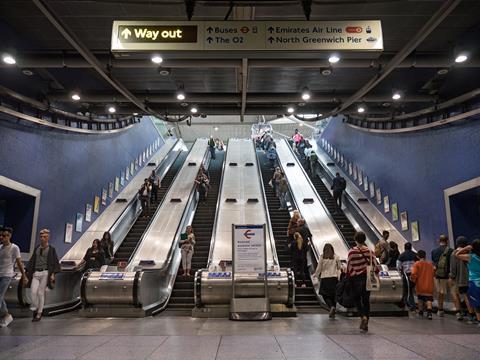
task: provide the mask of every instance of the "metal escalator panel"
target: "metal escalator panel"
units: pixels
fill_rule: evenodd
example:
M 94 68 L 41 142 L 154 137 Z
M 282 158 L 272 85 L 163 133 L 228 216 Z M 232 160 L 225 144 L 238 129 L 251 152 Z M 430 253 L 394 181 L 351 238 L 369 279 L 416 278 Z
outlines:
M 112 265 L 116 265 L 120 261 L 128 261 L 135 250 L 146 229 L 147 229 L 152 218 L 158 207 L 162 202 L 173 180 L 187 157 L 187 152 L 182 150 L 173 164 L 162 179 L 160 189 L 158 189 L 158 202 L 150 204 L 150 211 L 149 209 L 150 216 L 146 218 L 139 216 L 122 243 L 116 251 Z
M 194 230 L 196 243 L 194 249 L 191 272 L 192 276 L 198 270 L 207 266 L 210 244 L 213 230 L 216 207 L 220 185 L 222 168 L 224 157 L 224 152 L 217 152 L 215 160 L 210 160 L 208 171 L 210 181 L 210 185 L 206 202 L 198 204 L 191 224 Z M 181 276 L 183 269 L 180 265 L 168 306 L 168 309 L 179 310 L 191 310 L 194 306 L 194 276 L 188 277 Z

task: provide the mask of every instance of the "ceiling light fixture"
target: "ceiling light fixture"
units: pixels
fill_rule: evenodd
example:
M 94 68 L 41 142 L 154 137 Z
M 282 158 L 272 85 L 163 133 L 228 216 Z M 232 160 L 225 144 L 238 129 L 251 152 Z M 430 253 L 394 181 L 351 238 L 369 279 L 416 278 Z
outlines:
M 334 64 L 340 61 L 340 57 L 337 55 L 331 55 L 328 60 L 330 62 L 328 63 Z
M 136 111 L 135 113 L 134 111 L 133 116 L 138 116 L 139 115 Z
M 363 106 L 359 106 L 357 109 L 358 113 L 364 113 L 365 111 L 365 107 Z
M 198 112 L 198 108 L 196 106 L 192 106 L 190 110 L 190 111 L 192 114 L 196 114 Z
M 467 59 L 468 61 L 468 55 L 465 53 L 460 53 L 460 55 L 459 53 L 455 59 L 455 62 L 458 63 L 462 63 L 466 61 Z
M 304 88 L 304 89 L 301 96 L 302 100 L 307 101 L 311 98 L 311 95 L 309 90 L 307 89 L 309 88 Z
M 163 62 L 163 58 L 161 56 L 157 55 L 152 55 L 151 60 L 153 63 L 157 64 L 161 64 Z
M 402 98 L 402 95 L 398 92 L 394 92 L 392 96 L 393 101 L 394 100 L 398 100 Z
M 220 129 L 218 127 L 214 127 L 214 130 L 217 131 Z
M 16 64 L 16 60 L 12 55 L 8 54 L 4 54 L 2 57 L 3 62 L 9 65 L 13 65 Z
M 177 100 L 181 101 L 185 100 L 186 97 L 184 92 L 182 91 L 178 91 L 176 96 Z
M 81 98 L 79 94 L 77 93 L 73 93 L 71 96 L 72 100 L 77 101 L 79 101 Z
M 108 109 L 108 112 L 112 114 L 116 112 L 116 108 L 114 106 L 110 106 Z
M 287 112 L 290 114 L 294 113 L 295 109 L 295 108 L 291 106 L 287 108 Z

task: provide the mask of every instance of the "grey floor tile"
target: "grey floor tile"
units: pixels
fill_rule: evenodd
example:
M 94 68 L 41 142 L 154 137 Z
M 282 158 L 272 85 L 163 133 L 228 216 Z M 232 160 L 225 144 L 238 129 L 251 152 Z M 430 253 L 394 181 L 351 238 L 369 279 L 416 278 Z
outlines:
M 138 359 L 146 359 L 158 346 L 146 346 L 148 345 L 140 346 L 133 346 L 103 345 L 98 347 L 83 355 L 80 359 L 85 360 L 113 359 L 123 360 Z
M 30 360 L 38 360 L 43 359 L 56 360 L 54 359 L 62 360 L 66 360 L 75 359 L 92 350 L 94 346 L 78 346 L 71 345 L 67 346 L 43 346 L 27 351 L 15 356 L 15 359 Z
M 476 334 L 467 334 L 457 335 L 453 334 L 447 335 L 437 335 L 436 337 L 440 338 L 447 342 L 457 344 L 474 350 L 480 353 L 480 333 Z M 477 330 L 474 327 L 473 331 Z
M 423 357 L 411 351 L 388 340 L 372 334 L 366 335 L 329 335 L 329 337 L 337 344 L 358 359 L 388 359 L 392 360 L 403 359 L 423 359 Z
M 351 355 L 330 339 L 324 335 L 304 335 L 298 336 L 276 336 L 277 341 L 279 344 L 283 353 L 288 360 L 304 359 L 354 359 Z
M 285 359 L 280 347 L 273 336 L 223 336 L 221 340 L 217 355 L 217 360 L 246 359 Z
M 165 336 L 141 336 L 131 335 L 129 336 L 112 336 L 110 341 L 104 344 L 104 346 L 130 346 L 134 347 L 143 346 L 151 346 L 158 347 L 169 337 Z
M 2 349 L 2 352 L 5 351 L 25 345 L 39 339 L 39 337 L 33 336 L 0 336 L 0 349 Z
M 409 335 L 383 336 L 388 340 L 396 343 L 426 358 L 445 359 L 466 359 L 464 360 L 473 359 L 480 356 L 477 351 L 463 347 L 463 346 L 453 344 L 443 339 L 430 335 L 422 335 L 417 334 L 413 335 Z
M 48 346 L 52 347 L 59 346 L 75 346 L 96 347 L 105 343 L 112 339 L 110 336 L 49 336 L 45 338 L 45 342 Z
M 188 360 L 211 360 L 215 359 L 221 336 L 171 336 L 150 355 L 149 359 L 173 360 L 177 359 Z

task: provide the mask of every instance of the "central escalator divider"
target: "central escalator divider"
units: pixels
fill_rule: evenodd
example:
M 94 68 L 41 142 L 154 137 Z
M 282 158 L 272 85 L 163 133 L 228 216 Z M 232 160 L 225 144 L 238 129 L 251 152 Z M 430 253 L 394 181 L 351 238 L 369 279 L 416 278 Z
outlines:
M 192 223 L 196 242 L 192 262 L 192 275 L 199 269 L 206 268 L 207 264 L 214 223 L 217 202 L 222 172 L 222 167 L 225 153 L 217 151 L 216 158 L 210 161 L 208 171 L 210 182 L 207 199 L 206 203 L 198 203 Z M 178 310 L 191 312 L 194 307 L 194 276 L 188 277 L 182 276 L 183 272 L 182 266 L 180 265 L 175 281 L 173 289 L 168 305 L 168 310 Z
M 139 242 L 147 228 L 157 209 L 162 202 L 173 180 L 187 157 L 187 151 L 182 151 L 161 180 L 161 186 L 158 190 L 158 202 L 151 202 L 149 212 L 150 216 L 144 219 L 141 214 L 138 218 L 115 253 L 112 265 L 117 265 L 119 261 L 123 261 L 128 262 L 132 254 L 135 250 Z
M 261 151 L 257 151 L 258 160 L 261 167 L 262 179 L 267 201 L 267 206 L 269 213 L 277 254 L 281 269 L 291 268 L 291 258 L 290 251 L 288 247 L 288 241 L 287 230 L 290 217 L 288 210 L 280 210 L 280 202 L 273 189 L 268 183 L 273 176 L 273 171 L 265 154 Z M 297 281 L 297 286 L 295 290 L 295 305 L 300 312 L 306 310 L 322 311 L 310 278 L 307 278 L 307 287 L 304 288 L 300 287 L 301 282 Z

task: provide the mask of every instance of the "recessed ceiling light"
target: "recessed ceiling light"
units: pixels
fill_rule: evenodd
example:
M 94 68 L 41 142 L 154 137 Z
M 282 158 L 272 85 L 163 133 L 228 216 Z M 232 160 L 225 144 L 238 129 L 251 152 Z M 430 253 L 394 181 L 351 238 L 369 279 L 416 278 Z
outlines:
M 198 112 L 198 108 L 196 106 L 192 106 L 190 110 L 190 111 L 192 114 L 196 114 Z
M 437 71 L 437 74 L 440 75 L 444 75 L 448 73 L 449 71 L 448 69 L 444 68 L 445 69 L 441 69 Z
M 287 110 L 287 112 L 291 114 L 294 113 L 295 110 L 294 107 L 288 107 Z
M 135 113 L 134 111 L 133 116 L 138 116 L 139 115 L 136 111 Z
M 307 101 L 311 98 L 311 95 L 308 89 L 309 88 L 305 88 L 303 91 L 301 96 L 302 100 Z
M 359 106 L 357 110 L 359 114 L 360 113 L 364 113 L 365 112 L 365 108 L 363 106 Z
M 385 102 L 381 104 L 383 105 L 381 106 L 386 107 L 390 107 L 391 105 L 392 104 L 388 102 Z
M 151 58 L 151 61 L 155 63 L 155 64 L 159 64 L 163 62 L 163 58 L 161 56 L 157 55 L 153 55 Z
M 182 91 L 179 91 L 176 96 L 177 100 L 183 101 L 184 99 L 185 101 L 186 96 L 185 95 Z
M 394 100 L 398 100 L 401 99 L 402 96 L 401 95 L 399 92 L 395 92 L 392 96 L 393 101 Z
M 321 72 L 322 75 L 327 76 L 328 76 L 332 74 L 332 71 L 329 69 L 323 69 Z
M 337 63 L 340 59 L 341 58 L 337 55 L 331 55 L 328 60 L 331 64 Z
M 34 73 L 32 73 L 34 72 L 28 69 L 23 69 L 22 72 L 24 75 L 29 76 L 33 76 Z
M 217 131 L 220 129 L 217 127 L 215 127 L 214 130 Z
M 299 126 L 302 127 L 303 127 L 303 123 L 299 123 Z
M 4 54 L 2 57 L 3 62 L 9 65 L 13 65 L 16 64 L 16 60 L 12 55 L 8 54 Z
M 116 108 L 114 106 L 110 106 L 108 109 L 109 112 L 113 114 L 114 113 L 116 112 Z
M 461 63 L 465 62 L 468 58 L 469 57 L 465 54 L 460 54 L 455 58 L 455 62 L 457 63 Z
M 73 93 L 71 96 L 72 100 L 77 101 L 79 101 L 81 98 L 79 94 L 77 93 Z
M 170 75 L 171 71 L 170 70 L 166 68 L 161 68 L 163 69 L 159 70 L 159 74 L 162 76 L 166 76 Z

